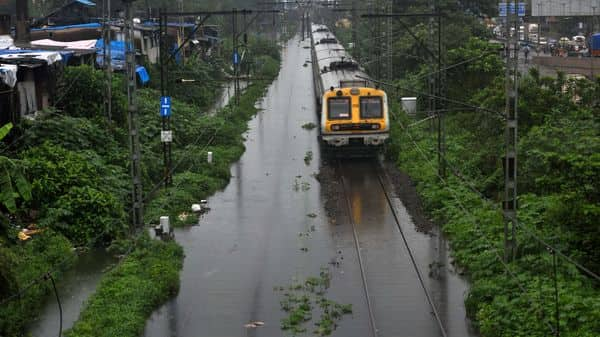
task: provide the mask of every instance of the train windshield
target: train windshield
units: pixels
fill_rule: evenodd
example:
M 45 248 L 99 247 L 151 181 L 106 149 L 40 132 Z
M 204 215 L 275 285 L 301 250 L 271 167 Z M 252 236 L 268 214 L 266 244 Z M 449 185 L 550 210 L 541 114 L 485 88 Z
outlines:
M 330 98 L 328 101 L 328 119 L 351 119 L 350 101 L 350 97 L 337 97 L 335 98 Z
M 360 112 L 361 118 L 367 119 L 370 118 L 382 118 L 383 114 L 382 101 L 381 97 L 360 97 Z

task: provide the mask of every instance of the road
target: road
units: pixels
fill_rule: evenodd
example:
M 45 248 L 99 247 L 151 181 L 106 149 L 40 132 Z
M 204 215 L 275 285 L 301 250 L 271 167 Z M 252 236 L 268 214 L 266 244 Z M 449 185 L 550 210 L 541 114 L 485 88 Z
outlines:
M 179 295 L 155 312 L 147 323 L 144 337 L 182 337 L 283 336 L 279 322 L 285 315 L 280 308 L 281 293 L 273 289 L 310 276 L 318 276 L 321 267 L 329 268 L 332 276 L 328 297 L 336 301 L 353 305 L 353 314 L 343 318 L 333 336 L 358 337 L 370 336 L 369 312 L 350 223 L 350 213 L 360 231 L 369 288 L 379 336 L 438 337 L 439 333 L 397 230 L 392 225 L 391 213 L 384 198 L 375 190 L 369 168 L 357 163 L 343 172 L 348 184 L 352 203 L 351 209 L 332 203 L 334 209 L 326 209 L 325 205 L 331 197 L 316 178 L 321 168 L 316 129 L 306 130 L 300 126 L 316 119 L 310 67 L 302 67 L 310 57 L 309 42 L 289 41 L 283 51 L 283 62 L 280 74 L 259 105 L 262 110 L 249 124 L 245 152 L 240 161 L 231 167 L 233 177 L 227 188 L 209 199 L 210 211 L 194 226 L 177 230 L 175 236 L 186 252 Z M 438 306 L 450 336 L 473 336 L 464 313 L 465 282 L 458 277 L 448 259 L 447 243 L 439 236 L 417 233 L 407 210 L 394 198 L 410 243 L 418 256 L 417 260 Z M 428 278 L 429 266 L 434 261 L 443 265 L 441 278 Z M 247 329 L 243 325 L 254 320 L 265 321 L 265 327 Z M 313 160 L 304 161 L 308 151 L 313 151 Z M 330 261 L 340 261 L 339 266 L 331 266 Z M 299 235 L 310 231 L 310 236 Z

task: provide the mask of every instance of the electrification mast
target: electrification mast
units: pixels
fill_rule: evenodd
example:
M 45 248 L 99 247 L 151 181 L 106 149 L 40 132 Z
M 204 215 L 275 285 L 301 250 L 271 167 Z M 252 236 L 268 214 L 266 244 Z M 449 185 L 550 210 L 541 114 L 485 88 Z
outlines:
M 517 224 L 517 149 L 518 125 L 517 121 L 518 113 L 518 55 L 519 51 L 518 32 L 518 18 L 516 10 L 518 3 L 514 0 L 511 6 L 507 6 L 507 18 L 506 31 L 507 37 L 505 49 L 506 64 L 505 83 L 505 116 L 506 120 L 505 135 L 505 143 L 506 151 L 504 161 L 504 200 L 503 204 L 505 249 L 504 259 L 508 262 L 514 258 L 516 242 L 515 228 Z M 514 28 L 514 33 L 511 32 L 511 28 Z

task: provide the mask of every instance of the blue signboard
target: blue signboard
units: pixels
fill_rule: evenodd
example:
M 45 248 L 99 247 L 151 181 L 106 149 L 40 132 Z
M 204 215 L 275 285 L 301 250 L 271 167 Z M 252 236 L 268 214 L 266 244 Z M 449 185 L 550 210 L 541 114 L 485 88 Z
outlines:
M 515 3 L 513 2 L 500 2 L 502 3 L 498 3 L 499 12 L 499 16 L 501 17 L 505 17 L 509 14 L 507 13 L 514 14 L 518 14 L 518 16 L 523 17 L 525 16 L 526 10 L 526 3 L 524 2 L 519 2 L 517 8 L 515 8 Z
M 508 3 L 508 13 L 513 14 L 515 14 L 515 3 L 511 1 L 509 2 Z
M 236 65 L 240 63 L 240 58 L 239 54 L 237 50 L 235 50 L 233 54 L 233 64 Z
M 526 12 L 526 3 L 522 2 L 519 2 L 518 5 L 518 16 L 520 17 L 524 17 Z
M 502 17 L 506 17 L 507 15 L 507 4 L 505 3 L 500 3 L 498 4 L 499 8 L 499 16 Z
M 167 96 L 163 96 L 162 98 L 161 96 L 160 107 L 160 113 L 161 117 L 170 117 L 171 115 L 171 97 Z

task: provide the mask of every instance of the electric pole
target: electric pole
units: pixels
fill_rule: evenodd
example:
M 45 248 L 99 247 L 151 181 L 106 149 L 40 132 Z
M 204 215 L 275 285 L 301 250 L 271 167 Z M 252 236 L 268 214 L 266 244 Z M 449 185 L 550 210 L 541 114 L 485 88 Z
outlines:
M 358 39 L 358 33 L 359 25 L 357 11 L 357 0 L 353 0 L 351 6 L 352 24 L 351 29 L 352 27 L 352 34 L 353 48 L 352 53 L 354 57 L 360 64 L 360 51 Z
M 516 11 L 518 5 L 517 0 L 514 0 L 513 7 L 515 11 L 511 10 L 511 6 L 507 6 L 507 21 L 506 28 L 507 40 L 505 48 L 506 54 L 505 91 L 505 115 L 506 119 L 505 136 L 505 143 L 506 151 L 504 161 L 504 200 L 503 204 L 504 226 L 504 235 L 505 247 L 504 260 L 507 262 L 513 259 L 515 254 L 516 241 L 517 207 L 517 160 L 518 118 L 518 55 L 519 51 L 518 36 L 518 17 Z M 511 27 L 515 28 L 513 35 L 511 37 Z
M 141 156 L 139 140 L 139 130 L 137 116 L 137 106 L 135 101 L 136 79 L 136 66 L 134 36 L 134 28 L 131 5 L 136 0 L 124 0 L 126 14 L 125 29 L 125 40 L 127 79 L 128 111 L 127 120 L 128 120 L 129 140 L 131 160 L 132 194 L 132 214 L 133 228 L 136 229 L 143 227 L 143 195 L 141 175 Z
M 389 16 L 386 21 L 386 50 L 386 68 L 387 72 L 386 80 L 391 82 L 393 79 L 393 17 Z M 387 0 L 386 3 L 387 14 L 391 15 L 393 12 L 393 0 Z
M 430 96 L 428 98 L 428 117 L 433 117 L 436 113 L 436 99 L 435 97 L 437 92 L 436 85 L 436 77 L 431 70 L 432 75 L 428 76 L 428 92 Z M 429 48 L 434 49 L 435 33 L 435 21 L 433 16 L 429 20 Z M 430 8 L 432 12 L 435 12 L 436 7 L 434 2 L 437 0 L 430 0 Z M 434 69 L 435 57 L 431 53 L 431 69 Z M 430 127 L 430 132 L 431 130 L 433 133 L 435 120 L 431 118 Z
M 161 99 L 167 98 L 168 72 L 164 67 L 168 67 L 167 56 L 165 52 L 167 50 L 168 28 L 168 17 L 164 14 L 164 10 L 162 7 L 159 11 L 159 52 L 160 74 L 160 79 Z M 161 139 L 163 144 L 164 177 L 165 188 L 168 188 L 172 184 L 171 159 L 171 142 L 166 139 Z M 167 134 L 170 130 L 170 113 L 161 113 L 162 125 L 162 133 Z
M 440 98 L 445 97 L 444 86 L 445 74 L 442 70 L 443 68 L 442 53 L 442 16 L 440 11 L 439 0 L 437 0 L 436 7 L 438 35 L 437 68 L 437 97 L 436 107 L 438 111 L 438 173 L 444 180 L 446 177 L 446 168 L 445 149 L 446 151 L 445 138 L 444 113 L 445 101 Z
M 106 11 L 104 21 L 104 31 L 103 37 L 104 41 L 103 56 L 103 61 L 105 70 L 106 88 L 106 94 L 105 109 L 109 123 L 112 121 L 112 63 L 111 40 L 111 29 L 110 25 L 111 15 L 111 0 L 105 0 L 106 5 L 105 7 Z
M 232 12 L 232 21 L 233 55 L 233 61 L 234 83 L 234 99 L 236 106 L 239 105 L 239 97 L 240 93 L 239 80 L 239 56 L 238 45 L 237 22 L 237 9 L 233 7 Z

